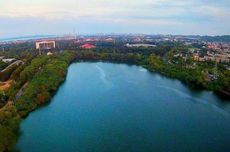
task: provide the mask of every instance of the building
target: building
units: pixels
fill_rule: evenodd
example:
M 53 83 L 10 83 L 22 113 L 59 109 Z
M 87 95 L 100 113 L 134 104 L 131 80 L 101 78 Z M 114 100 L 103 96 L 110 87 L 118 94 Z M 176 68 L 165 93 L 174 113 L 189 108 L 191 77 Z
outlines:
M 83 44 L 85 45 L 81 45 L 81 48 L 87 49 L 91 49 L 97 47 L 95 45 L 89 44 Z
M 41 42 L 36 42 L 36 49 L 43 50 L 47 50 L 52 49 L 56 47 L 56 45 L 55 41 L 39 41 Z
M 150 44 L 144 44 L 140 43 L 136 44 L 130 44 L 128 43 L 124 46 L 132 48 L 134 47 L 138 47 L 136 48 L 141 47 L 147 48 L 150 47 L 156 47 L 156 45 Z
M 230 61 L 230 57 L 226 54 L 211 54 L 209 53 L 203 57 L 200 57 L 199 54 L 193 54 L 193 57 L 194 61 L 211 61 L 219 63 L 229 63 Z
M 41 51 L 44 50 L 48 50 L 56 48 L 56 44 L 55 41 L 49 40 L 45 41 L 42 41 L 36 42 L 36 49 L 40 50 L 39 51 L 39 54 L 41 54 Z

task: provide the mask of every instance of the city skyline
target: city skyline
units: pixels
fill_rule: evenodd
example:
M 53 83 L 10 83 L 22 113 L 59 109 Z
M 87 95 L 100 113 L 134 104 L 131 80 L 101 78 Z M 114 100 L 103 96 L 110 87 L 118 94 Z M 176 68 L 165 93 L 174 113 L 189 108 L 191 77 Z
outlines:
M 230 14 L 229 10 L 230 6 L 230 1 L 225 0 L 221 0 L 217 2 L 213 0 L 192 0 L 188 2 L 180 0 L 170 1 L 172 0 L 141 0 L 125 1 L 118 0 L 114 1 L 104 0 L 97 0 L 79 1 L 71 0 L 65 1 L 61 0 L 57 1 L 51 0 L 41 0 L 32 2 L 28 0 L 20 0 L 4 1 L 0 0 L 0 18 L 1 22 L 0 27 L 0 38 L 34 35 L 53 34 L 64 34 L 75 33 L 79 34 L 112 33 L 132 33 L 155 34 L 167 34 L 198 35 L 226 35 L 230 34 L 230 22 L 229 18 Z

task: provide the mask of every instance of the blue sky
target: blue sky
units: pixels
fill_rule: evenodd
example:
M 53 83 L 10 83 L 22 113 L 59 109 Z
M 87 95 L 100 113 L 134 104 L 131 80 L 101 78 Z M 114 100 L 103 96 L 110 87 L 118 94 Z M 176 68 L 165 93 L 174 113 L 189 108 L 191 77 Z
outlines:
M 189 34 L 212 35 L 217 35 L 230 34 L 230 0 L 149 0 L 69 0 L 0 0 L 0 38 L 8 37 L 44 34 L 67 34 L 75 32 L 82 34 L 107 33 L 135 33 L 158 34 Z

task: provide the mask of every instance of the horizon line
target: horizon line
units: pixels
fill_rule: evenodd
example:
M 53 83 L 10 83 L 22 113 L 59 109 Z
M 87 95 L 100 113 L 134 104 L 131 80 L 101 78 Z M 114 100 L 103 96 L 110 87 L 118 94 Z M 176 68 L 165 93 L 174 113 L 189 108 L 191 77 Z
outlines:
M 61 34 L 38 34 L 28 35 L 16 36 L 4 37 L 0 37 L 0 41 L 2 40 L 13 39 L 17 39 L 22 38 L 20 39 L 27 38 L 31 38 L 42 37 L 40 38 L 45 37 L 43 38 L 48 37 L 46 38 L 51 37 L 55 37 L 72 36 L 90 36 L 103 35 L 107 36 L 105 35 L 143 35 L 160 36 L 198 36 L 202 37 L 207 36 L 213 37 L 220 36 L 230 36 L 230 34 L 220 34 L 214 35 L 208 34 L 202 35 L 204 34 L 161 34 L 157 33 L 159 34 L 154 33 L 156 34 L 146 33 L 122 33 L 114 32 L 108 33 L 104 33 L 100 32 L 102 33 L 77 33 L 73 34 L 69 33 Z

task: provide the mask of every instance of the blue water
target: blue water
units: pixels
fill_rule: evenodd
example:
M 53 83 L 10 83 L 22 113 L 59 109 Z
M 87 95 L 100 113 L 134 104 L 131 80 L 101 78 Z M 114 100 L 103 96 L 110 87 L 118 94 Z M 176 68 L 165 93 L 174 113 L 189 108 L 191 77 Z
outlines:
M 230 109 L 229 104 L 223 102 L 210 92 L 195 92 L 190 90 L 179 81 L 166 78 L 158 74 L 151 73 L 141 67 L 122 64 L 104 63 L 99 62 L 97 63 L 74 63 L 69 67 L 66 80 L 52 99 L 50 104 L 31 113 L 21 124 L 21 135 L 17 144 L 17 148 L 22 152 L 154 152 L 226 152 L 230 151 Z
M 58 36 L 56 35 L 36 35 L 32 36 L 24 36 L 16 37 L 4 38 L 0 38 L 0 42 L 6 42 L 17 41 L 22 40 L 20 41 L 27 40 L 41 39 L 44 38 L 55 38 Z

